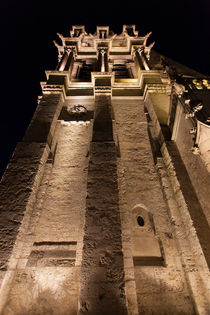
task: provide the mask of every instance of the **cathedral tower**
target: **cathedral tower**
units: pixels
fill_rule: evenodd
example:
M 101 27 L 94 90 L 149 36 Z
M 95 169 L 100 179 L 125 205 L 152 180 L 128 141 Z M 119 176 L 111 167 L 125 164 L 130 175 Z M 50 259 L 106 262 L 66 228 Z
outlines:
M 149 44 L 150 33 L 142 37 L 133 25 L 124 25 L 121 35 L 115 34 L 106 26 L 98 26 L 95 34 L 87 34 L 84 26 L 73 26 L 68 38 L 58 34 L 61 43 L 54 42 L 58 50 L 58 65 L 55 71 L 46 71 L 47 82 L 41 82 L 42 92 L 34 115 L 23 139 L 17 146 L 0 183 L 0 287 L 0 314 L 53 314 L 58 315 L 89 314 L 93 315 L 182 314 L 210 314 L 210 308 L 210 193 L 210 116 L 208 104 L 210 99 L 210 80 L 197 72 L 161 56 L 153 50 L 154 43 Z

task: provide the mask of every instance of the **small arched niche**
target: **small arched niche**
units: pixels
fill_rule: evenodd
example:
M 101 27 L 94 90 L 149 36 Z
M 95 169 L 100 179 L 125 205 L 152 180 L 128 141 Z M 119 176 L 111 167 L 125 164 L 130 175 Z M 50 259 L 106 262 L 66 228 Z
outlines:
M 131 245 L 134 264 L 136 266 L 163 265 L 163 257 L 159 239 L 155 233 L 155 228 L 153 218 L 153 214 L 144 206 L 138 203 L 132 210 L 132 220 Z
M 153 222 L 153 215 L 147 209 L 147 208 L 140 204 L 139 204 L 132 208 L 132 227 L 133 233 L 135 229 L 135 235 L 136 233 L 147 234 L 154 233 L 155 230 Z

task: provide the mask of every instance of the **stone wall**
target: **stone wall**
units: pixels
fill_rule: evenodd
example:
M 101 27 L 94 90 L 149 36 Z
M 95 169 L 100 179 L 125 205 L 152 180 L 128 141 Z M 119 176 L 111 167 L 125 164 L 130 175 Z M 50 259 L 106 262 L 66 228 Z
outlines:
M 1 314 L 82 314 L 86 313 L 99 314 L 193 314 L 197 313 L 208 314 L 207 283 L 208 276 L 203 254 L 185 197 L 181 187 L 181 181 L 175 163 L 179 159 L 170 144 L 165 144 L 153 105 L 156 97 L 150 98 L 147 94 L 145 103 L 141 97 L 125 98 L 115 98 L 105 93 L 101 96 L 95 95 L 95 106 L 92 98 L 68 98 L 63 105 L 66 111 L 61 113 L 62 103 L 59 96 L 44 98 L 36 112 L 23 142 L 18 145 L 1 184 L 2 200 L 2 277 Z M 87 114 L 74 116 L 67 114 L 77 104 L 87 107 Z M 39 123 L 43 126 L 45 137 L 36 132 Z M 94 121 L 92 114 L 95 110 Z
M 195 193 L 193 189 L 192 184 L 187 173 L 183 162 L 180 157 L 176 144 L 172 141 L 164 141 L 163 135 L 149 94 L 146 95 L 146 107 L 150 118 L 149 127 L 150 133 L 152 137 L 152 141 L 158 142 L 159 146 L 159 157 L 157 157 L 157 167 L 161 182 L 162 189 L 167 205 L 171 226 L 177 246 L 179 254 L 189 290 L 196 312 L 200 314 L 208 314 L 210 309 L 209 300 L 209 294 L 210 290 L 209 281 L 209 271 L 205 255 L 205 251 L 202 250 L 198 232 L 196 229 L 196 224 L 194 224 L 192 212 L 193 208 L 190 208 L 189 200 L 185 197 L 191 198 L 192 206 L 195 207 L 197 202 Z M 189 133 L 184 135 L 189 137 Z M 189 139 L 183 138 L 187 142 Z M 183 179 L 185 183 L 183 184 Z
M 8 274 L 6 283 L 4 287 L 5 304 L 1 314 L 70 314 L 76 314 L 78 306 L 78 297 L 80 278 L 80 268 L 82 255 L 84 223 L 88 162 L 89 143 L 91 138 L 92 126 L 91 121 L 58 121 L 54 131 L 53 142 L 54 151 L 53 155 L 48 153 L 40 186 L 36 186 L 35 201 L 31 207 L 26 211 L 10 261 Z M 34 167 L 32 162 L 29 158 L 30 168 Z M 23 179 L 20 175 L 19 180 L 24 183 Z M 24 159 L 27 153 L 22 152 Z
M 185 166 L 191 182 L 198 198 L 201 206 L 204 213 L 210 227 L 210 213 L 209 209 L 210 197 L 209 193 L 210 189 L 210 176 L 207 171 L 205 166 L 199 154 L 197 155 L 193 154 L 194 138 L 193 140 L 194 135 L 190 134 L 191 128 L 192 130 L 192 125 L 189 118 L 185 120 L 185 116 L 182 107 L 180 103 L 178 106 L 180 107 L 181 113 L 178 125 L 177 132 L 176 136 L 174 140 L 176 144 L 179 151 L 181 157 Z
M 163 193 L 157 170 L 154 164 L 148 132 L 148 125 L 144 109 L 144 103 L 140 99 L 125 101 L 124 99 L 113 101 L 116 129 L 118 135 L 120 151 L 120 156 L 118 164 L 122 229 L 123 250 L 124 254 L 125 274 L 125 285 L 128 302 L 128 308 L 131 314 L 155 314 L 170 313 L 194 314 L 194 308 L 187 285 L 183 268 L 176 241 L 170 221 L 168 213 L 168 208 Z M 135 264 L 132 258 L 133 254 L 132 249 L 134 240 L 133 236 L 139 230 L 148 228 L 148 225 L 144 227 L 138 226 L 137 220 L 138 212 L 143 216 L 146 222 L 145 212 L 141 211 L 143 209 L 150 213 L 153 219 L 153 225 L 154 237 L 159 243 L 161 255 L 158 259 L 154 260 L 154 253 L 156 245 L 149 251 L 145 246 L 145 258 L 141 250 L 139 254 L 141 257 L 140 263 Z M 138 310 L 136 308 L 136 302 L 135 293 L 137 294 Z M 146 235 L 144 230 L 141 235 Z
M 15 249 L 17 244 L 16 240 L 20 227 L 27 225 L 26 213 L 31 213 L 35 204 L 37 192 L 44 172 L 44 166 L 48 158 L 50 152 L 49 141 L 46 141 L 53 132 L 55 126 L 54 121 L 57 120 L 61 107 L 63 98 L 61 93 L 57 93 L 50 95 L 43 95 L 37 110 L 34 115 L 33 120 L 36 120 L 37 116 L 42 117 L 42 123 L 47 126 L 44 130 L 44 138 L 40 138 L 33 126 L 33 122 L 31 122 L 25 137 L 17 146 L 10 162 L 8 165 L 0 184 L 1 210 L 1 242 L 0 246 L 1 266 L 1 292 L 0 311 L 5 302 L 7 291 L 11 279 L 18 262 L 15 256 L 9 262 L 12 252 L 16 255 Z M 23 247 L 24 242 L 22 239 L 18 246 Z M 23 218 L 25 223 L 23 225 Z

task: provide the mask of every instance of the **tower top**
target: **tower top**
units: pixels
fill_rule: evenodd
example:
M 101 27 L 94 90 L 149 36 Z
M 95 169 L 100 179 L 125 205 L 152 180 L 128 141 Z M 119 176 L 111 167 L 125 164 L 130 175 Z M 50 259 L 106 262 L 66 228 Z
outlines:
M 145 54 L 149 59 L 150 52 L 152 47 L 155 44 L 153 43 L 147 46 L 147 41 L 152 32 L 150 32 L 143 36 L 139 36 L 139 33 L 136 29 L 136 25 L 123 25 L 122 32 L 121 34 L 116 34 L 110 30 L 109 26 L 97 26 L 95 34 L 87 33 L 84 25 L 73 25 L 70 31 L 70 35 L 66 37 L 57 32 L 57 34 L 60 39 L 62 44 L 60 46 L 55 40 L 54 43 L 58 50 L 58 54 L 61 55 L 64 53 L 65 49 L 74 48 L 77 53 L 88 54 L 97 54 L 98 48 L 102 47 L 107 49 L 110 54 L 131 54 L 133 49 L 138 49 L 140 48 L 144 50 Z

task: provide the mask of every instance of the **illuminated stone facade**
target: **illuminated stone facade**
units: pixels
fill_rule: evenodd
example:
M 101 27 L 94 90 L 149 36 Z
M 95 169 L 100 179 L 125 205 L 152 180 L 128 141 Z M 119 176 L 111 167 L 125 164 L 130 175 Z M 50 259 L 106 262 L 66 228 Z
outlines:
M 41 83 L 42 93 L 32 120 L 22 141 L 17 146 L 0 184 L 1 207 L 0 236 L 0 285 L 0 314 L 54 314 L 58 315 L 89 314 L 95 315 L 180 314 L 210 314 L 210 277 L 209 273 L 210 259 L 210 115 L 208 106 L 210 99 L 210 80 L 198 73 L 173 61 L 165 59 L 153 50 L 153 43 L 148 44 L 150 34 L 140 37 L 134 25 L 124 25 L 121 35 L 113 34 L 108 27 L 98 27 L 95 34 L 87 34 L 83 26 L 73 26 L 69 38 L 59 34 L 60 45 L 55 42 L 58 52 L 58 65 L 55 71 L 46 71 L 47 81 Z

